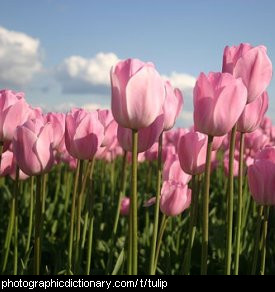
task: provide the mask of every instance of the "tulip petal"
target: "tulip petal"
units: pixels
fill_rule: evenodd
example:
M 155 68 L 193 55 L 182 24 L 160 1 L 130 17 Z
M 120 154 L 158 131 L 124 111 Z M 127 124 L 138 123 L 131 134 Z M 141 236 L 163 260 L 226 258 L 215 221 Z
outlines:
M 266 89 L 270 82 L 272 77 L 272 64 L 266 53 L 266 48 L 262 46 L 256 47 L 250 50 L 241 57 L 237 62 L 233 73 L 235 77 L 241 77 L 243 81 L 248 90 L 248 103 L 251 102 L 261 95 Z
M 220 93 L 218 98 L 216 99 L 216 103 L 214 107 L 213 117 L 213 121 L 214 127 L 212 135 L 215 136 L 222 136 L 229 132 L 233 127 L 239 118 L 243 111 L 245 107 L 247 99 L 247 91 L 244 85 L 242 83 L 240 78 L 234 82 L 227 84 Z
M 29 107 L 25 101 L 25 100 L 21 99 L 14 104 L 9 108 L 8 108 L 6 113 L 5 118 L 3 125 L 3 135 L 5 140 L 10 141 L 12 140 L 15 131 L 17 126 L 21 125 L 25 122 L 28 117 L 28 109 Z
M 23 126 L 19 127 L 18 127 L 15 133 L 13 146 L 14 144 L 14 154 L 15 152 L 17 162 L 19 166 L 22 171 L 31 176 L 31 175 L 40 174 L 42 170 L 40 161 L 39 160 L 36 153 L 35 144 L 37 140 L 37 136 L 31 131 L 27 128 Z
M 41 164 L 42 168 L 44 172 L 47 172 L 52 165 L 54 160 L 52 144 L 53 138 L 53 132 L 52 125 L 48 123 L 42 128 L 40 135 L 39 133 L 39 135 L 35 144 L 35 148 L 36 154 Z
M 155 120 L 157 116 L 161 114 L 164 101 L 165 97 L 165 90 L 164 83 L 162 79 L 155 69 L 150 66 L 145 66 L 137 72 L 128 82 L 126 89 L 126 105 L 131 129 L 137 129 L 144 128 L 150 125 Z

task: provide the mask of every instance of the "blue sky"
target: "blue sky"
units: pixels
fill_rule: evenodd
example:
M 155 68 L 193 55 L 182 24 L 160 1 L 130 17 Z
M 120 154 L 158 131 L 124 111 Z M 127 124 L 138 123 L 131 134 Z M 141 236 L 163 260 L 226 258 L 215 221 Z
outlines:
M 275 62 L 275 22 L 274 17 L 275 1 L 271 0 L 194 0 L 190 1 L 176 0 L 108 0 L 1 0 L 0 8 L 1 12 L 0 25 L 2 29 L 2 37 L 14 42 L 19 39 L 23 44 L 24 52 L 12 51 L 9 47 L 5 48 L 6 41 L 1 40 L 0 30 L 0 88 L 11 87 L 16 90 L 24 90 L 28 101 L 34 105 L 40 105 L 49 110 L 63 110 L 73 105 L 110 106 L 109 86 L 106 80 L 108 66 L 117 59 L 132 57 L 154 62 L 160 73 L 175 80 L 185 92 L 185 105 L 183 114 L 179 124 L 192 124 L 192 83 L 201 71 L 205 72 L 221 70 L 223 48 L 227 45 L 236 45 L 242 42 L 248 42 L 254 45 L 264 44 L 273 63 Z M 269 88 L 270 106 L 269 115 L 275 117 L 275 102 L 272 98 L 275 94 L 275 82 L 273 78 Z M 19 38 L 9 32 L 21 32 L 31 39 Z M 9 81 L 4 72 L 8 69 Z M 1 56 L 1 46 L 4 51 Z M 100 77 L 93 77 L 95 73 Z M 20 70 L 15 66 L 21 66 Z

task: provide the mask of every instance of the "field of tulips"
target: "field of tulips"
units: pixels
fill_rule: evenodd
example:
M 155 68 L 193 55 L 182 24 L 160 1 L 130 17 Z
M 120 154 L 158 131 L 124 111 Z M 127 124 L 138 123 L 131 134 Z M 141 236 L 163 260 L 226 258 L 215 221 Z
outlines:
M 222 72 L 200 73 L 193 92 L 194 116 L 194 125 L 188 129 L 173 127 L 183 107 L 184 94 L 161 77 L 152 63 L 145 63 L 137 59 L 122 60 L 110 71 L 111 97 L 111 110 L 101 109 L 91 112 L 76 107 L 67 113 L 43 113 L 40 108 L 33 108 L 26 101 L 23 93 L 5 89 L 0 91 L 0 273 L 20 275 L 39 274 L 60 275 L 133 275 L 254 274 L 275 274 L 275 129 L 270 118 L 266 116 L 269 100 L 267 91 L 272 75 L 272 65 L 265 47 L 243 44 L 224 48 Z

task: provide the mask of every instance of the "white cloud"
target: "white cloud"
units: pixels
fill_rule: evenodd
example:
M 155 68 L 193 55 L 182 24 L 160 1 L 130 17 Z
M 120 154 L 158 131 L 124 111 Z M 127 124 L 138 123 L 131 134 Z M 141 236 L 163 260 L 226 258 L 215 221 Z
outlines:
M 116 64 L 119 60 L 117 56 L 113 53 L 104 53 L 100 52 L 94 57 L 89 59 L 79 56 L 72 56 L 64 60 L 63 63 L 58 66 L 56 74 L 57 79 L 61 84 L 63 93 L 87 93 L 91 92 L 98 93 L 106 93 L 110 85 L 110 70 L 112 66 Z
M 65 59 L 56 69 L 56 76 L 62 87 L 62 91 L 65 93 L 92 93 L 107 94 L 110 87 L 110 70 L 112 66 L 116 64 L 119 60 L 118 56 L 113 53 L 104 53 L 100 52 L 93 57 L 89 59 L 79 56 L 72 56 Z M 166 79 L 170 80 L 172 85 L 184 91 L 190 93 L 195 85 L 196 78 L 189 74 L 174 72 L 168 75 L 161 75 Z
M 40 43 L 38 39 L 33 38 L 25 33 L 7 30 L 6 28 L 0 26 L 0 83 L 2 87 L 19 86 L 19 87 L 27 84 L 31 81 L 34 74 L 40 71 L 42 67 L 40 49 Z
M 65 112 L 63 113 L 69 112 L 72 108 L 76 107 L 77 108 L 82 108 L 88 111 L 93 111 L 99 109 L 110 109 L 110 107 L 105 104 L 95 103 L 88 103 L 80 105 L 73 102 L 68 102 L 64 103 L 61 103 L 56 105 L 48 106 L 50 105 L 41 104 L 38 106 L 42 108 L 43 112 Z
M 180 89 L 183 91 L 193 92 L 192 91 L 196 82 L 196 78 L 193 76 L 189 74 L 173 72 L 169 75 L 163 75 L 164 78 L 169 80 L 171 82 L 172 86 Z
M 82 109 L 83 108 L 88 111 L 93 111 L 99 109 L 110 109 L 110 106 L 104 105 L 97 103 L 90 103 L 82 105 Z

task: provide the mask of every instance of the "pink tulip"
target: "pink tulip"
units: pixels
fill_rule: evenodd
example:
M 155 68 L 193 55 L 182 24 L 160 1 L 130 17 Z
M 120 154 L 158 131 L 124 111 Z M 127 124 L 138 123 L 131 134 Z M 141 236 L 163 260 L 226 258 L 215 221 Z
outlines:
M 181 167 L 185 173 L 192 175 L 199 174 L 204 172 L 205 166 L 206 155 L 207 145 L 207 136 L 201 133 L 197 132 L 189 132 L 182 136 L 179 143 L 178 154 Z
M 64 163 L 68 164 L 70 169 L 72 170 L 76 170 L 77 166 L 77 159 L 71 156 L 67 150 L 63 152 L 60 155 L 60 160 Z
M 175 182 L 165 181 L 163 184 L 161 191 L 160 206 L 161 212 L 168 216 L 177 216 L 190 206 L 191 200 L 191 190 L 187 188 L 189 187 L 186 185 L 180 184 Z
M 155 204 L 156 202 L 156 197 L 151 197 L 151 198 L 144 202 L 143 206 L 145 207 L 149 207 Z
M 248 182 L 251 193 L 253 198 L 257 204 L 264 205 L 275 205 L 275 147 L 265 147 L 257 156 L 256 154 L 257 159 L 255 159 L 254 164 L 250 165 L 248 169 Z
M 104 127 L 104 129 L 107 128 L 110 123 L 114 120 L 111 110 L 107 109 L 102 109 L 104 110 L 99 109 L 97 110 L 98 114 L 98 117 L 100 121 Z
M 212 151 L 216 151 L 216 150 L 220 149 L 221 145 L 222 147 L 223 142 L 227 135 L 227 134 L 223 136 L 216 136 L 213 138 Z
M 257 98 L 252 102 L 246 105 L 245 108 L 240 117 L 237 124 L 237 129 L 239 132 L 248 133 L 252 132 L 258 128 L 268 108 L 268 95 L 266 91 L 261 95 L 261 96 Z
M 171 144 L 177 148 L 177 146 L 181 137 L 182 136 L 188 132 L 188 130 L 183 128 L 178 128 L 176 129 L 172 129 L 168 131 L 165 131 L 163 137 L 163 144 Z
M 177 151 L 175 146 L 171 144 L 167 145 L 164 144 L 162 150 L 162 161 L 166 161 L 170 155 L 177 154 Z
M 2 154 L 1 161 L 0 172 L 0 176 L 3 176 L 10 175 L 10 176 L 14 181 L 16 178 L 16 167 L 17 165 L 13 152 L 12 152 L 8 150 Z M 19 170 L 19 180 L 24 180 L 28 178 L 30 177 L 26 174 L 20 169 Z
M 248 92 L 247 102 L 250 103 L 262 94 L 266 89 L 269 84 L 272 77 L 272 64 L 270 60 L 267 55 L 266 47 L 262 46 L 253 47 L 249 44 L 242 43 L 238 46 L 231 46 L 233 47 L 226 46 L 224 51 L 223 60 L 223 67 L 222 71 L 232 74 L 237 78 L 241 78 L 243 82 L 247 88 Z
M 248 167 L 254 163 L 254 158 L 250 157 L 252 156 L 246 155 L 245 157 L 245 161 L 246 167 Z
M 246 147 L 250 149 L 250 154 L 253 155 L 253 152 L 256 153 L 260 150 L 264 148 L 269 142 L 269 137 L 264 134 L 261 129 L 256 129 L 255 131 L 251 133 L 247 133 L 245 136 L 245 143 Z
M 65 142 L 65 117 L 66 117 L 64 113 L 55 113 L 49 112 L 51 113 L 47 113 L 45 117 L 46 121 L 51 123 L 53 128 L 53 148 L 59 151 L 59 152 L 64 148 Z
M 125 197 L 121 200 L 120 213 L 121 215 L 125 216 L 129 215 L 130 207 L 130 198 L 126 197 Z
M 12 152 L 8 150 L 3 153 L 2 152 L 0 167 L 0 177 L 3 177 L 10 174 L 12 166 L 13 156 L 13 152 Z
M 214 73 L 210 72 L 207 77 L 204 73 L 201 73 L 196 83 L 194 90 L 194 118 L 195 130 L 208 135 L 215 136 L 222 136 L 228 133 L 233 127 L 243 111 L 247 101 L 247 91 L 241 79 L 236 79 L 231 75 L 227 73 Z
M 104 139 L 101 146 L 104 147 L 104 146 L 108 146 L 113 143 L 114 137 L 115 137 L 117 133 L 117 129 L 118 125 L 116 121 L 114 119 L 111 111 L 106 109 L 107 110 L 98 110 L 98 114 L 100 122 L 101 122 L 104 127 Z
M 178 183 L 180 183 L 184 185 L 188 184 L 192 177 L 184 172 L 181 167 L 179 162 L 178 157 L 175 153 L 174 155 L 170 155 L 166 160 L 163 166 L 163 180 L 166 181 L 174 181 Z
M 140 129 L 138 132 L 138 152 L 143 152 L 151 148 L 153 144 L 157 141 L 160 135 L 163 130 L 163 125 L 164 119 L 163 114 L 159 116 L 158 116 L 154 122 L 149 126 L 145 128 Z M 117 138 L 119 143 L 124 150 L 131 152 L 132 150 L 132 132 L 129 128 L 124 128 L 119 125 L 118 127 L 117 134 Z
M 104 128 L 98 118 L 98 111 L 88 112 L 82 109 L 74 109 L 66 115 L 65 136 L 65 141 L 66 147 L 69 153 L 74 157 L 78 159 L 92 159 L 103 141 L 104 137 Z
M 29 106 L 26 102 L 24 98 L 24 93 L 21 92 L 17 93 L 13 91 L 9 90 L 1 90 L 0 93 L 0 141 L 2 142 L 7 141 L 11 141 L 17 126 L 21 125 L 28 119 L 30 110 L 29 111 Z
M 212 147 L 212 151 L 215 151 L 219 149 L 222 145 L 224 141 L 224 140 L 227 136 L 227 133 L 226 135 L 220 136 L 214 136 L 213 139 Z M 194 126 L 191 126 L 189 129 L 190 132 L 195 132 Z
M 43 112 L 41 108 L 40 107 L 36 107 L 34 108 L 31 106 L 29 106 L 30 110 L 29 117 L 29 119 L 34 119 L 41 118 L 42 115 L 43 117 Z M 46 122 L 46 119 L 45 120 Z
M 263 131 L 266 135 L 270 136 L 272 131 L 272 122 L 271 118 L 270 118 L 266 116 L 265 115 L 262 119 L 260 126 Z
M 152 146 L 152 147 L 145 151 L 145 157 L 147 161 L 152 161 L 157 160 L 158 154 L 158 142 L 155 142 Z
M 20 168 L 25 173 L 29 175 L 37 175 L 42 174 L 49 171 L 52 166 L 54 162 L 53 147 L 52 148 L 53 134 L 53 129 L 51 123 L 44 124 L 40 118 L 36 120 L 29 120 L 21 126 L 18 126 L 15 133 L 13 141 L 14 153 L 17 162 Z
M 258 160 L 269 160 L 273 162 L 274 164 L 275 162 L 275 147 L 269 146 L 265 146 L 264 148 L 255 155 L 255 159 Z
M 112 101 L 112 111 L 114 118 L 121 127 L 135 129 L 139 129 L 147 127 L 152 124 L 157 117 L 162 113 L 162 109 L 165 97 L 165 91 L 164 82 L 152 63 L 145 63 L 137 59 L 127 59 L 127 60 L 119 62 L 116 66 L 112 68 L 111 73 Z
M 163 107 L 164 119 L 164 131 L 168 131 L 169 130 L 175 125 L 176 119 L 179 115 L 182 109 L 183 103 L 183 97 L 181 92 L 178 88 L 174 89 L 173 88 L 169 81 L 165 81 L 166 96 Z

